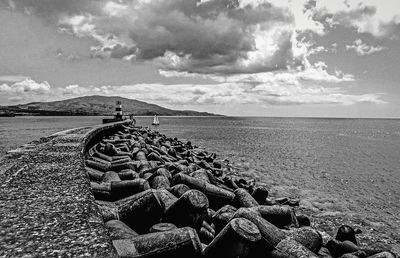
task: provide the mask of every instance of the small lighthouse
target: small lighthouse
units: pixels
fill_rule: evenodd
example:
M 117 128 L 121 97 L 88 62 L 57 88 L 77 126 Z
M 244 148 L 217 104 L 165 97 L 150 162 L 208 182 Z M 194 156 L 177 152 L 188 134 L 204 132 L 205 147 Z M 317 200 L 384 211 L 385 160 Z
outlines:
M 114 118 L 107 118 L 103 119 L 103 124 L 107 123 L 111 123 L 121 121 L 123 120 L 122 103 L 121 101 L 116 101 L 116 104 Z
M 122 105 L 121 101 L 116 101 L 116 106 L 115 119 L 118 120 L 122 120 L 123 116 L 122 109 Z

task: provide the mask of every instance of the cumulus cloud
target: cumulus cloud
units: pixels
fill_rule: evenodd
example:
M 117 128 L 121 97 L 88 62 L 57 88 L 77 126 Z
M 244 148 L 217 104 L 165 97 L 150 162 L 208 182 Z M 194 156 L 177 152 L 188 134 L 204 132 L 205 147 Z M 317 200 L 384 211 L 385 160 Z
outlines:
M 84 87 L 76 85 L 65 87 L 70 94 L 80 96 L 83 92 L 87 95 L 96 94 L 103 94 L 107 95 L 106 91 L 114 94 L 162 104 L 177 105 L 203 105 L 248 104 L 291 105 L 314 104 L 327 104 L 350 105 L 365 102 L 378 104 L 385 103 L 381 98 L 381 94 L 366 94 L 356 95 L 346 94 L 341 88 L 326 88 L 318 86 L 312 86 L 304 87 L 300 85 L 278 85 L 270 83 L 259 83 L 255 85 L 251 83 L 241 83 L 225 82 L 216 84 L 174 84 L 170 85 L 162 84 L 141 84 L 120 86 Z M 70 91 L 72 87 L 75 91 Z
M 99 43 L 91 47 L 91 57 L 124 59 L 130 61 L 154 61 L 164 69 L 209 74 L 217 73 L 222 74 L 253 73 L 294 69 L 307 66 L 309 55 L 328 51 L 320 46 L 315 46 L 303 37 L 309 33 L 324 35 L 330 27 L 340 24 L 357 28 L 361 32 L 367 32 L 377 35 L 384 35 L 390 26 L 399 22 L 398 0 L 389 0 L 394 6 L 385 1 L 373 0 L 295 0 L 193 0 L 157 1 L 138 0 L 128 1 L 124 0 L 70 1 L 59 0 L 49 1 L 17 1 L 9 0 L 9 7 L 13 9 L 29 10 L 52 21 L 58 26 L 60 31 L 70 33 L 78 37 L 90 37 Z
M 78 54 L 74 53 L 68 53 L 70 54 L 64 53 L 64 51 L 60 48 L 58 48 L 56 52 L 56 57 L 61 60 L 74 61 L 78 60 L 80 57 L 79 58 Z
M 108 56 L 116 58 L 124 58 L 129 56 L 135 60 L 155 60 L 161 65 L 169 69 L 184 70 L 207 73 L 212 72 L 231 73 L 261 70 L 284 69 L 293 58 L 291 51 L 291 44 L 292 28 L 288 25 L 292 19 L 285 9 L 274 6 L 266 2 L 260 3 L 256 6 L 228 0 L 203 2 L 199 5 L 195 0 L 179 1 L 136 1 L 122 4 L 111 2 L 106 2 L 103 10 L 105 14 L 96 16 L 91 14 L 66 16 L 59 20 L 59 24 L 65 28 L 70 28 L 71 32 L 78 36 L 90 36 L 99 41 L 100 45 L 92 48 L 96 56 Z
M 370 34 L 378 37 L 389 36 L 394 29 L 400 25 L 400 2 L 397 0 L 334 0 L 318 0 L 313 2 L 311 9 L 313 13 L 313 17 L 317 20 L 325 19 L 332 27 L 338 24 L 345 26 L 354 28 L 361 33 L 370 33 Z
M 89 37 L 95 39 L 99 44 L 92 47 L 92 56 L 104 58 L 109 57 L 130 60 L 154 60 L 165 68 L 207 73 L 217 72 L 226 73 L 253 72 L 271 70 L 284 69 L 293 63 L 302 65 L 300 59 L 292 54 L 293 25 L 296 21 L 292 13 L 287 5 L 283 5 L 278 1 L 251 1 L 237 0 L 201 1 L 197 0 L 151 1 L 138 0 L 132 1 L 109 1 L 105 0 L 91 1 L 38 1 L 31 1 L 11 1 L 14 5 L 13 9 L 28 9 L 50 19 L 59 26 L 60 31 L 74 34 L 78 37 Z
M 61 31 L 71 33 L 79 37 L 90 37 L 98 41 L 98 45 L 91 47 L 93 57 L 110 58 L 119 58 L 127 60 L 155 60 L 166 69 L 203 73 L 248 73 L 283 70 L 303 64 L 307 56 L 297 54 L 298 37 L 309 32 L 323 36 L 328 29 L 338 24 L 355 28 L 360 32 L 365 32 L 379 36 L 388 35 L 393 27 L 400 24 L 400 2 L 396 0 L 272 0 L 177 0 L 173 1 L 121 0 L 101 0 L 91 1 L 69 0 L 47 0 L 41 1 L 29 0 L 23 1 L 7 0 L 10 9 L 28 11 L 50 20 L 58 25 Z
M 379 46 L 371 46 L 364 43 L 363 43 L 361 39 L 358 39 L 354 41 L 352 45 L 346 45 L 346 49 L 349 50 L 353 50 L 358 54 L 356 55 L 362 56 L 369 55 L 374 53 L 379 52 L 385 49 L 385 47 Z
M 356 95 L 348 94 L 340 87 L 323 87 L 316 85 L 302 83 L 303 80 L 308 80 L 307 75 L 303 74 L 284 74 L 267 72 L 263 73 L 230 76 L 226 77 L 214 75 L 215 83 L 207 84 L 149 84 L 143 83 L 139 84 L 114 86 L 109 85 L 99 86 L 82 86 L 75 84 L 60 88 L 51 88 L 48 82 L 39 83 L 28 78 L 12 84 L 0 83 L 0 92 L 7 97 L 10 102 L 42 101 L 57 100 L 87 95 L 117 95 L 165 105 L 230 105 L 234 104 L 285 105 L 324 104 L 349 105 L 365 102 L 377 104 L 386 103 L 381 98 L 381 94 L 364 94 Z M 182 74 L 172 74 L 168 71 L 164 71 L 164 76 L 182 76 Z M 187 76 L 197 76 L 188 72 Z
M 21 93 L 40 94 L 44 94 L 50 91 L 50 84 L 46 81 L 39 83 L 29 78 L 25 78 L 24 80 L 16 82 L 10 85 L 5 83 L 1 85 L 0 86 L 0 92 L 7 94 L 11 94 L 16 93 L 20 94 Z
M 98 94 L 104 95 L 108 95 L 114 92 L 110 91 L 111 86 L 103 86 L 97 87 L 93 86 L 83 87 L 80 86 L 75 84 L 76 85 L 71 85 L 67 86 L 64 88 L 59 89 L 59 91 L 62 95 L 73 96 L 95 95 Z
M 10 101 L 14 102 L 33 101 L 44 100 L 49 96 L 53 94 L 52 89 L 50 85 L 47 81 L 39 82 L 34 81 L 30 78 L 23 76 L 0 76 L 3 80 L 1 80 L 5 83 L 0 83 L 0 97 L 1 97 Z M 3 79 L 8 79 L 8 80 Z
M 176 71 L 160 70 L 159 73 L 166 77 L 207 78 L 219 82 L 253 83 L 274 83 L 285 84 L 302 85 L 308 82 L 322 82 L 331 83 L 350 82 L 355 80 L 353 75 L 344 73 L 338 70 L 333 74 L 328 73 L 327 66 L 324 62 L 318 62 L 312 65 L 308 64 L 307 63 L 305 68 L 300 68 L 296 70 L 285 71 L 267 72 L 241 74 L 225 76 L 216 74 L 208 75 L 196 73 L 180 72 Z

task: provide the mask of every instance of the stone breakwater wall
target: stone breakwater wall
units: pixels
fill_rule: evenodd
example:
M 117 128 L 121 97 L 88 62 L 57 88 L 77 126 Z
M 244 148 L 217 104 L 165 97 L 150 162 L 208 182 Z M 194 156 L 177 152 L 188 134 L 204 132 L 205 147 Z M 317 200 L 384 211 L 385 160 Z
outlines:
M 359 231 L 348 226 L 340 227 L 335 238 L 312 227 L 312 223 L 308 217 L 297 213 L 298 200 L 283 198 L 272 199 L 268 197 L 268 187 L 260 182 L 245 179 L 234 173 L 229 163 L 219 159 L 216 154 L 148 129 L 133 126 L 128 121 L 94 127 L 79 128 L 61 132 L 14 150 L 0 160 L 0 257 L 204 257 L 373 257 L 396 257 L 388 251 L 362 248 L 357 245 L 356 235 Z

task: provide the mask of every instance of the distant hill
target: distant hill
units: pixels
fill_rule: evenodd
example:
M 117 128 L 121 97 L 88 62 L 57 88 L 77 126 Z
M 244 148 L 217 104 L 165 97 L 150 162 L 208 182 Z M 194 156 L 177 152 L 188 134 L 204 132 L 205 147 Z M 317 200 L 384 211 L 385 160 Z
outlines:
M 115 112 L 116 101 L 121 101 L 124 114 L 143 115 L 152 115 L 175 116 L 205 116 L 216 115 L 205 112 L 199 112 L 187 110 L 175 110 L 169 109 L 153 104 L 148 103 L 141 101 L 115 96 L 108 97 L 106 96 L 96 96 L 88 96 L 80 97 L 58 101 L 48 102 L 35 102 L 11 106 L 0 106 L 0 111 L 7 111 L 22 115 L 113 115 Z

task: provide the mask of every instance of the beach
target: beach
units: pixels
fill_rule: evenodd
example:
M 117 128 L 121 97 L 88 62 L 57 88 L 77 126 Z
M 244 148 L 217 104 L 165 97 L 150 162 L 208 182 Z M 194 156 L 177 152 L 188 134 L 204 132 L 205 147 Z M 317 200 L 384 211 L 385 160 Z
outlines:
M 160 126 L 151 128 L 169 136 L 191 141 L 195 145 L 199 145 L 218 154 L 218 158 L 230 160 L 241 175 L 266 183 L 270 188 L 270 196 L 300 198 L 300 211 L 311 216 L 315 225 L 331 234 L 342 224 L 348 224 L 363 230 L 359 238 L 362 245 L 392 246 L 398 254 L 400 247 L 400 202 L 400 136 L 400 120 L 370 119 L 255 118 L 232 117 L 160 117 Z M 20 145 L 65 129 L 86 126 L 100 123 L 102 117 L 15 117 L 13 118 L 0 118 L 0 134 L 1 154 Z M 136 117 L 137 125 L 150 126 L 152 117 Z

